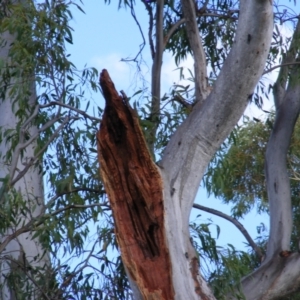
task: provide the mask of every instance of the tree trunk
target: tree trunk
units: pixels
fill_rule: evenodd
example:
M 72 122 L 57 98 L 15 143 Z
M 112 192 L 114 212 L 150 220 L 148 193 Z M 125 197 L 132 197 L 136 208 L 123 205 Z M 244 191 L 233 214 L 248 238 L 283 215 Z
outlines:
M 284 66 L 298 61 L 300 34 L 300 22 L 298 21 L 290 47 L 282 62 L 282 66 L 278 77 L 273 89 L 276 111 L 276 116 L 270 139 L 267 146 L 265 164 L 266 180 L 270 214 L 270 232 L 267 247 L 267 254 L 262 266 L 242 280 L 242 288 L 247 299 L 252 300 L 263 299 L 265 300 L 282 298 L 298 290 L 300 285 L 299 275 L 300 265 L 300 258 L 299 253 L 290 253 L 290 247 L 293 219 L 289 176 L 287 168 L 287 154 L 295 124 L 300 112 L 300 93 L 299 66 Z
M 32 136 L 37 132 L 38 128 L 30 122 L 25 126 L 17 127 L 21 120 L 15 115 L 19 107 L 18 102 L 14 103 L 14 99 L 10 97 L 10 90 L 9 87 L 5 94 L 5 99 L 1 100 L 0 109 L 0 125 L 2 137 L 0 145 L 1 161 L 0 177 L 2 181 L 1 188 L 1 196 L 0 201 L 4 211 L 5 217 L 1 216 L 1 231 L 0 235 L 1 259 L 0 271 L 1 275 L 1 287 L 0 298 L 4 300 L 7 299 L 19 299 L 19 293 L 26 295 L 26 299 L 42 299 L 43 290 L 37 284 L 39 277 L 49 265 L 49 256 L 45 252 L 37 238 L 32 238 L 32 232 L 26 232 L 18 235 L 18 230 L 41 213 L 44 208 L 44 196 L 42 170 L 40 165 L 32 166 L 14 185 L 10 185 L 21 173 L 24 169 L 26 164 L 33 158 L 36 144 L 32 143 L 22 150 L 22 146 L 26 143 L 28 136 Z M 15 37 L 6 31 L 1 37 L 6 43 L 0 50 L 0 59 L 9 64 L 9 54 L 10 45 L 14 42 Z M 12 130 L 8 136 L 19 135 L 19 140 L 17 146 L 15 146 L 10 158 L 8 154 L 12 147 L 12 142 L 5 140 L 8 138 L 3 134 L 7 130 Z M 30 86 L 30 107 L 35 107 L 36 103 L 35 85 L 31 81 Z M 9 85 L 18 84 L 19 79 L 15 78 L 10 80 Z M 33 272 L 36 267 L 39 267 L 39 271 Z M 3 75 L 4 68 L 1 72 Z M 2 84 L 2 92 L 4 88 Z
M 165 150 L 160 165 L 156 167 L 151 160 L 138 125 L 138 120 L 124 99 L 119 96 L 105 69 L 102 73 L 100 82 L 106 102 L 105 112 L 97 137 L 100 168 L 105 187 L 111 203 L 115 222 L 116 234 L 124 264 L 136 292 L 135 297 L 139 299 L 215 299 L 199 272 L 199 261 L 190 240 L 189 227 L 189 215 L 198 189 L 208 163 L 221 144 L 226 138 L 242 115 L 264 68 L 270 45 L 272 35 L 273 19 L 272 5 L 269 0 L 243 0 L 240 6 L 240 19 L 234 45 L 211 92 L 206 100 L 200 99 L 188 117 L 173 135 Z M 191 44 L 199 47 L 199 40 Z
M 159 168 L 155 165 L 147 148 L 146 143 L 139 125 L 138 117 L 126 101 L 119 96 L 106 70 L 102 70 L 100 82 L 106 101 L 106 107 L 101 124 L 101 128 L 97 135 L 99 150 L 99 159 L 101 174 L 104 183 L 111 203 L 115 224 L 115 232 L 122 255 L 122 259 L 129 276 L 138 286 L 139 294 L 143 299 L 175 299 L 175 292 L 177 299 L 214 299 L 199 273 L 199 262 L 188 235 L 185 242 L 189 245 L 186 252 L 180 254 L 184 258 L 181 270 L 171 263 L 170 250 L 165 229 L 165 225 L 164 188 L 172 194 L 176 192 L 164 185 Z M 182 278 L 173 275 L 179 272 Z M 171 238 L 176 240 L 176 236 Z

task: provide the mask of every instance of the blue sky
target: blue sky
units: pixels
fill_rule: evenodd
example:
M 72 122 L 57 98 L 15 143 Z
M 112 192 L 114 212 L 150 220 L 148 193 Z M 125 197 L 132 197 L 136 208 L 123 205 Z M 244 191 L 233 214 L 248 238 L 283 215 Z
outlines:
M 104 68 L 108 70 L 118 90 L 122 89 L 130 96 L 145 84 L 137 79 L 135 65 L 126 63 L 121 61 L 122 58 L 133 57 L 137 54 L 139 47 L 143 40 L 139 31 L 128 9 L 126 10 L 122 9 L 118 10 L 118 2 L 114 1 L 109 5 L 104 4 L 104 1 L 94 0 L 85 0 L 83 7 L 86 15 L 74 9 L 73 15 L 74 19 L 71 24 L 74 30 L 73 37 L 73 46 L 68 46 L 68 50 L 71 55 L 71 60 L 76 64 L 78 68 L 83 68 L 85 64 L 95 67 L 100 71 Z M 240 248 L 243 247 L 245 240 L 240 232 L 229 222 L 201 211 L 194 211 L 191 216 L 192 221 L 199 214 L 201 214 L 201 220 L 205 221 L 209 218 L 221 227 L 221 234 L 218 244 L 223 245 L 230 243 Z M 176 67 L 172 60 L 171 55 L 164 55 L 162 77 L 162 88 L 163 92 L 167 92 L 174 81 L 178 83 L 179 77 L 178 71 L 174 71 Z M 252 237 L 256 236 L 256 228 L 262 221 L 268 228 L 268 219 L 267 215 L 261 216 L 255 212 L 251 212 L 245 219 L 241 221 Z M 215 199 L 212 197 L 208 199 L 206 191 L 200 189 L 197 197 L 196 202 L 206 206 L 214 208 L 226 213 L 230 214 L 230 207 L 222 204 L 220 200 Z M 150 78 L 151 60 L 147 44 L 143 53 L 144 63 L 142 67 L 142 71 L 147 83 L 150 84 Z M 146 35 L 147 35 L 147 15 L 141 3 L 137 1 L 136 14 L 139 21 Z M 183 65 L 192 69 L 193 63 L 190 57 Z M 97 105 L 104 105 L 100 93 L 95 100 L 98 101 Z M 290 1 L 279 1 L 283 4 L 292 5 Z M 258 114 L 254 108 L 250 108 L 251 113 Z M 300 11 L 298 1 L 296 10 Z M 266 106 L 270 107 L 272 103 L 268 102 Z

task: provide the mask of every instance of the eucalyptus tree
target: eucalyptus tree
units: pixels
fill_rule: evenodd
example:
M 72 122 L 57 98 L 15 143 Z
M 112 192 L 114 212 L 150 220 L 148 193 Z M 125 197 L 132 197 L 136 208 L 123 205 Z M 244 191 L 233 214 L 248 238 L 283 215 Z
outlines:
M 275 119 L 274 111 L 271 111 L 265 120 L 248 120 L 240 126 L 236 127 L 232 136 L 219 150 L 209 166 L 206 174 L 205 183 L 208 192 L 221 199 L 226 203 L 232 204 L 233 221 L 236 225 L 240 224 L 238 220 L 242 218 L 252 209 L 256 208 L 258 213 L 269 213 L 268 198 L 266 187 L 266 176 L 264 172 L 265 159 L 264 159 L 269 138 L 273 128 Z M 290 181 L 291 204 L 292 210 L 292 232 L 290 240 L 290 250 L 285 254 L 289 255 L 299 252 L 299 151 L 299 121 L 297 121 L 294 128 L 286 158 L 287 164 L 287 171 Z M 232 265 L 229 269 L 232 273 L 236 272 L 243 276 L 259 267 L 260 261 L 254 256 L 262 255 L 260 259 L 264 260 L 266 254 L 268 238 L 267 229 L 264 224 L 260 225 L 259 230 L 261 236 L 257 244 L 259 247 L 258 252 L 255 248 L 249 253 L 234 253 L 228 258 L 234 260 Z M 212 280 L 212 286 L 218 288 L 227 277 L 224 273 L 228 271 L 220 269 Z M 210 210 L 199 205 L 200 209 L 208 210 L 212 213 L 224 218 L 230 217 L 218 211 Z M 299 299 L 299 294 L 296 288 L 293 293 L 287 297 L 282 297 L 282 299 Z
M 39 241 L 32 236 L 32 232 L 25 230 L 22 235 L 17 234 L 25 224 L 27 225 L 44 210 L 42 171 L 38 162 L 34 159 L 37 146 L 36 139 L 39 134 L 38 126 L 33 121 L 32 113 L 37 107 L 33 68 L 21 71 L 22 61 L 15 62 L 9 48 L 13 43 L 18 44 L 16 36 L 10 29 L 2 30 L 0 55 L 1 63 L 1 72 L 3 77 L 6 70 L 6 82 L 1 84 L 1 93 L 2 99 L 0 107 L 1 145 L 1 164 L 0 175 L 2 183 L 1 190 L 1 216 L 1 299 L 9 299 L 20 296 L 20 294 L 29 289 L 32 283 L 24 282 L 21 289 L 17 282 L 21 281 L 22 275 L 19 269 L 24 269 L 31 265 L 44 271 L 51 266 L 48 253 L 44 253 Z M 1 24 L 5 23 L 5 18 L 9 17 L 10 12 L 7 3 L 1 3 Z M 17 69 L 19 74 L 18 78 L 12 78 L 8 75 Z M 20 102 L 14 100 L 14 96 L 18 93 L 23 94 Z M 30 32 L 28 32 L 28 26 L 22 30 L 31 40 Z M 13 85 L 20 85 L 17 92 Z M 35 295 L 41 295 L 38 290 Z M 22 78 L 26 78 L 23 83 Z M 31 273 L 29 268 L 27 273 Z M 29 169 L 32 165 L 36 166 Z M 15 235 L 15 239 L 11 238 Z
M 208 250 L 190 241 L 189 218 L 194 199 L 209 162 L 237 123 L 249 101 L 253 99 L 260 105 L 260 94 L 253 92 L 263 73 L 274 68 L 278 57 L 283 56 L 280 79 L 275 86 L 278 108 L 278 122 L 282 122 L 286 110 L 281 110 L 292 98 L 297 104 L 297 52 L 297 27 L 289 50 L 277 31 L 273 32 L 273 6 L 270 0 L 237 1 L 201 1 L 196 4 L 191 0 L 156 2 L 142 1 L 149 16 L 148 40 L 153 61 L 150 103 L 134 111 L 130 106 L 131 99 L 122 92 L 119 97 L 106 70 L 101 72 L 100 82 L 106 105 L 102 121 L 99 116 L 103 109 L 91 105 L 89 91 L 99 92 L 98 75 L 95 69 L 78 70 L 70 60 L 66 48 L 66 43 L 72 44 L 71 8 L 83 9 L 76 2 L 56 0 L 40 2 L 24 1 L 1 1 L 0 33 L 1 37 L 0 85 L 1 97 L 1 222 L 1 290 L 3 299 L 127 299 L 132 297 L 150 299 L 214 299 L 213 293 L 205 280 L 213 277 L 213 273 L 203 278 L 199 272 L 202 264 L 198 257 L 219 255 L 205 225 L 192 224 L 191 229 L 200 234 L 201 241 L 210 241 Z M 257 262 L 247 269 L 256 271 L 241 281 L 241 289 L 233 287 L 226 298 L 239 298 L 242 292 L 247 299 L 274 299 L 298 289 L 298 255 L 290 253 L 288 240 L 291 222 L 288 210 L 287 180 L 268 177 L 269 199 L 272 225 L 276 229 L 280 224 L 281 236 L 271 232 L 267 256 L 262 265 Z M 177 63 L 191 52 L 195 62 L 193 88 L 175 86 L 170 96 L 161 96 L 161 69 L 164 51 L 171 51 Z M 275 21 L 279 23 L 298 19 L 276 5 Z M 123 1 L 119 5 L 129 7 L 133 17 L 138 22 L 133 1 Z M 285 152 L 268 151 L 268 159 L 276 154 L 283 160 Z M 277 126 L 275 122 L 271 147 L 276 147 Z M 286 202 L 282 204 L 277 196 L 283 186 Z M 111 258 L 110 250 L 119 249 L 122 257 Z M 279 219 L 278 211 L 285 212 L 286 223 Z M 281 169 L 271 169 L 272 176 L 281 175 Z M 280 124 L 279 128 L 291 129 L 293 124 Z M 95 158 L 99 151 L 101 175 Z M 259 247 L 252 241 L 252 246 L 260 257 Z M 154 164 L 155 155 L 161 159 Z M 101 129 L 95 137 L 101 120 Z M 290 279 L 283 276 L 289 271 Z M 83 260 L 74 262 L 79 256 Z M 43 192 L 43 178 L 46 186 Z M 292 111 L 297 114 L 297 106 Z M 103 183 L 109 198 L 108 202 Z
M 106 70 L 101 73 L 100 82 L 106 101 L 106 106 L 98 135 L 99 155 L 102 176 L 112 207 L 116 229 L 116 234 L 123 261 L 136 298 L 147 299 L 215 299 L 199 272 L 198 259 L 189 238 L 189 217 L 197 191 L 206 168 L 214 154 L 233 129 L 252 97 L 254 89 L 263 74 L 265 66 L 273 67 L 274 59 L 280 51 L 283 56 L 283 61 L 278 79 L 273 88 L 277 113 L 266 155 L 266 177 L 271 223 L 266 257 L 261 265 L 241 281 L 241 291 L 246 299 L 274 299 L 297 290 L 299 285 L 297 279 L 299 275 L 299 254 L 290 252 L 290 243 L 292 227 L 292 214 L 289 183 L 285 160 L 292 131 L 299 112 L 299 91 L 297 59 L 298 55 L 298 25 L 296 26 L 292 41 L 284 46 L 290 45 L 289 49 L 282 49 L 280 42 L 275 50 L 271 45 L 273 22 L 272 1 L 240 1 L 238 10 L 228 9 L 226 15 L 219 16 L 213 2 L 207 1 L 200 8 L 193 2 L 183 0 L 179 3 L 170 3 L 166 5 L 174 14 L 166 12 L 170 32 L 161 30 L 164 1 L 157 1 L 155 5 L 156 27 L 155 35 L 156 41 L 155 48 L 151 42 L 151 29 L 149 33 L 151 50 L 154 54 L 153 75 L 155 79 L 158 71 L 156 57 L 160 55 L 170 39 L 184 35 L 179 26 L 184 24 L 186 47 L 192 54 L 194 59 L 195 97 L 190 105 L 191 111 L 179 127 L 175 130 L 162 154 L 161 158 L 156 167 L 152 162 L 138 125 L 137 117 L 128 104 L 126 95 L 119 96 Z M 227 42 L 222 57 L 218 62 L 219 71 L 215 72 L 213 85 L 209 87 L 209 79 L 207 75 L 207 62 L 211 56 L 205 54 L 205 47 L 200 34 L 206 14 L 230 19 L 236 13 L 239 19 L 232 43 Z M 153 88 L 152 93 L 152 104 L 159 105 L 159 100 Z M 151 7 L 145 2 L 151 19 Z M 226 298 L 237 298 L 236 292 Z M 216 49 L 221 41 L 216 39 Z M 180 49 L 185 52 L 184 45 L 180 45 Z M 151 116 L 156 113 L 156 109 L 151 111 Z M 216 63 L 211 59 L 213 68 Z M 259 249 L 254 245 L 260 255 Z

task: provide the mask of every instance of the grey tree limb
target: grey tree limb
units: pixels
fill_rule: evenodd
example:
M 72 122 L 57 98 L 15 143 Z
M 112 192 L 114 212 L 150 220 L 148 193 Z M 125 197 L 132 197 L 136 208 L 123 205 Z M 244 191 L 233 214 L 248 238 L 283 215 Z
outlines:
M 179 126 L 166 147 L 159 165 L 164 187 L 165 227 L 169 251 L 172 263 L 173 283 L 176 288 L 177 299 L 199 299 L 203 298 L 210 299 L 215 299 L 204 279 L 199 274 L 194 276 L 193 280 L 189 280 L 191 275 L 190 271 L 196 258 L 195 250 L 189 241 L 189 216 L 202 178 L 209 162 L 217 150 L 232 130 L 242 115 L 257 83 L 264 69 L 271 42 L 273 27 L 273 10 L 269 0 L 255 0 L 251 1 L 241 0 L 240 7 L 239 21 L 235 37 L 235 41 L 211 92 L 203 104 L 198 101 L 185 121 Z M 203 292 L 205 296 L 195 295 L 195 285 Z M 195 31 L 195 35 L 199 35 L 199 31 Z M 192 4 L 187 2 L 187 6 Z
M 296 56 L 299 48 L 300 34 L 300 24 L 299 19 L 293 35 L 293 36 L 290 47 L 287 53 L 283 55 L 282 64 L 285 67 L 281 67 L 276 81 L 274 85 L 273 90 L 274 100 L 276 108 L 278 108 L 282 102 L 285 94 L 287 82 L 288 82 L 288 78 L 290 71 L 290 65 L 292 65 L 297 62 L 296 61 Z
M 155 137 L 158 125 L 157 120 L 159 116 L 161 99 L 160 100 L 161 94 L 161 76 L 162 60 L 164 47 L 163 24 L 163 18 L 164 0 L 157 0 L 156 5 L 155 33 L 156 37 L 155 42 L 156 40 L 155 49 L 155 55 L 153 60 L 152 69 L 151 94 L 152 94 L 150 119 L 153 125 L 150 131 L 150 138 L 148 142 L 149 147 L 151 152 L 154 153 L 154 147 Z
M 287 153 L 294 128 L 295 123 L 298 117 L 300 109 L 300 90 L 299 67 L 292 63 L 298 63 L 297 54 L 299 50 L 300 32 L 300 22 L 298 21 L 291 43 L 290 48 L 284 57 L 282 62 L 284 65 L 280 70 L 278 77 L 273 88 L 276 111 L 275 123 L 267 146 L 265 162 L 265 168 L 267 188 L 270 211 L 270 233 L 267 251 L 267 261 L 275 255 L 282 251 L 288 251 L 290 248 L 290 241 L 292 230 L 292 212 L 290 186 L 290 181 L 287 168 Z
M 256 253 L 259 258 L 262 259 L 263 255 L 262 251 L 261 250 L 256 244 L 251 237 L 248 232 L 242 224 L 236 219 L 220 211 L 194 203 L 193 206 L 195 208 L 215 215 L 227 220 L 236 226 L 238 229 L 243 235 L 249 244 Z
M 262 1 L 241 1 L 240 18 L 234 44 L 226 60 L 212 91 L 203 105 L 197 103 L 190 114 L 170 140 L 165 150 L 161 163 L 164 172 L 168 178 L 172 189 L 174 189 L 182 210 L 183 222 L 187 224 L 191 208 L 206 167 L 213 155 L 228 135 L 241 116 L 245 109 L 256 85 L 263 71 L 270 45 L 273 26 L 273 16 L 272 7 L 268 0 Z M 249 41 L 249 34 L 252 39 Z
M 192 0 L 181 0 L 182 8 L 185 19 L 186 30 L 190 45 L 192 50 L 195 63 L 194 62 L 195 82 L 195 91 L 196 101 L 202 105 L 208 94 L 207 88 L 208 86 L 207 68 L 206 63 L 206 56 L 203 48 L 202 41 L 199 33 L 196 16 L 195 6 L 195 2 Z

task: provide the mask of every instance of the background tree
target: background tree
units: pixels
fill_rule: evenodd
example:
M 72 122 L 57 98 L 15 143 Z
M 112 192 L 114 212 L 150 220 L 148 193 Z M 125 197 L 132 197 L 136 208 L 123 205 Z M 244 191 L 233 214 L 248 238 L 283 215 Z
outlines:
M 85 92 L 78 87 L 97 89 L 97 84 L 93 81 L 96 71 L 86 69 L 79 72 L 68 59 L 65 47 L 65 42 L 72 43 L 71 29 L 68 23 L 72 15 L 70 10 L 72 3 L 68 3 L 53 1 L 37 4 L 32 1 L 6 1 L 1 4 L 0 30 L 1 34 L 1 180 L 1 299 L 62 299 L 70 294 L 83 298 L 99 294 L 98 290 L 90 290 L 91 275 L 85 271 L 90 265 L 89 260 L 93 256 L 110 265 L 106 258 L 99 257 L 104 250 L 94 254 L 95 246 L 88 245 L 83 249 L 84 240 L 89 231 L 87 222 L 105 214 L 108 207 L 105 200 L 101 198 L 102 189 L 93 157 L 86 147 L 86 143 L 90 144 L 95 138 L 94 133 L 86 133 L 87 127 L 96 129 L 99 119 L 87 114 L 88 102 L 84 111 L 78 108 Z M 103 244 L 108 243 L 110 232 L 109 225 L 98 230 Z M 68 262 L 80 254 L 86 259 L 73 267 Z M 79 129 L 78 120 L 85 122 L 85 130 Z M 46 192 L 43 191 L 43 177 L 47 184 Z M 64 255 L 68 258 L 62 262 Z M 93 244 L 99 243 L 97 238 Z
M 276 150 L 278 127 L 285 129 L 281 145 L 288 145 L 293 123 L 298 113 L 298 106 L 292 106 L 293 118 L 290 114 L 284 122 L 287 103 L 292 100 L 297 104 L 298 86 L 297 77 L 298 33 L 297 26 L 292 42 L 283 40 L 278 30 L 273 32 L 273 42 L 270 49 L 273 21 L 271 1 L 203 1 L 195 5 L 193 1 L 172 2 L 160 0 L 154 3 L 143 2 L 149 15 L 148 40 L 153 61 L 151 95 L 147 104 L 142 107 L 122 93 L 122 97 L 115 91 L 106 71 L 101 72 L 102 91 L 107 101 L 100 135 L 101 179 L 96 160 L 96 132 L 99 127 L 101 108 L 90 108 L 89 90 L 99 91 L 97 70 L 91 69 L 77 70 L 70 60 L 64 43 L 72 43 L 72 30 L 69 24 L 72 14 L 71 6 L 83 10 L 77 3 L 52 0 L 39 3 L 31 1 L 14 2 L 6 1 L 2 3 L 0 27 L 2 51 L 1 78 L 2 107 L 7 107 L 6 117 L 1 125 L 1 165 L 8 167 L 3 171 L 1 192 L 3 223 L 1 227 L 1 262 L 3 267 L 10 266 L 3 271 L 3 298 L 31 299 L 124 299 L 132 297 L 167 299 L 214 299 L 204 279 L 200 276 L 198 257 L 202 257 L 200 267 L 215 293 L 237 298 L 243 293 L 247 299 L 271 299 L 288 294 L 298 289 L 298 255 L 289 251 L 292 217 L 289 213 L 288 178 L 267 178 L 272 227 L 282 230 L 282 235 L 270 234 L 270 246 L 263 264 L 255 256 L 260 257 L 264 241 L 257 245 L 249 238 L 256 254 L 248 255 L 231 249 L 223 250 L 217 249 L 209 231 L 210 224 L 193 223 L 189 228 L 189 216 L 200 182 L 211 159 L 237 123 L 250 99 L 261 105 L 262 94 L 253 92 L 265 68 L 271 71 L 279 57 L 283 57 L 280 78 L 275 85 L 276 117 L 270 145 Z M 161 97 L 160 79 L 162 59 L 164 50 L 170 50 L 178 62 L 192 52 L 195 62 L 192 87 L 175 86 L 171 94 Z M 280 6 L 275 5 L 275 22 L 297 21 L 297 16 L 290 15 L 290 10 L 280 13 Z M 42 175 L 46 183 L 44 197 L 33 190 L 27 181 L 35 182 L 41 189 Z M 267 151 L 268 166 L 272 168 L 273 154 L 284 160 L 285 152 Z M 205 273 L 204 258 L 216 263 L 216 269 Z M 134 2 L 126 1 L 118 4 L 129 8 L 136 22 Z M 124 265 L 110 253 L 120 246 Z M 284 163 L 269 172 L 273 176 L 283 174 Z M 161 157 L 156 166 L 152 161 L 151 155 Z M 284 204 L 277 197 L 283 187 Z M 286 212 L 284 219 L 279 222 L 278 212 Z M 253 271 L 252 275 L 240 281 L 240 276 Z M 110 205 L 103 188 L 102 180 L 110 197 Z M 139 115 L 132 111 L 128 101 L 132 102 Z M 74 265 L 71 261 L 79 256 L 83 259 Z M 130 290 L 125 274 L 125 269 L 132 284 Z M 262 278 L 263 274 L 273 274 L 274 277 Z M 115 154 L 116 164 L 111 160 L 111 154 Z M 240 226 L 236 220 L 227 216 L 229 220 Z M 190 231 L 195 240 L 192 245 L 190 239 Z M 39 205 L 31 205 L 32 201 L 38 201 Z M 257 87 L 263 90 L 263 81 Z M 288 270 L 290 278 L 283 276 Z M 115 216 L 112 222 L 111 207 Z M 146 143 L 151 153 L 146 151 Z M 107 151 L 108 146 L 115 151 Z
M 246 215 L 251 209 L 256 208 L 258 213 L 264 212 L 268 212 L 268 200 L 266 190 L 266 181 L 264 173 L 264 157 L 269 137 L 273 127 L 274 119 L 274 115 L 272 112 L 269 117 L 264 121 L 247 121 L 240 127 L 236 128 L 233 140 L 228 141 L 229 145 L 226 145 L 227 151 L 217 159 L 209 166 L 206 178 L 206 185 L 209 191 L 227 203 L 233 203 L 232 213 L 236 221 Z M 299 187 L 298 181 L 299 163 L 297 157 L 299 157 L 299 122 L 297 122 L 294 129 L 287 158 L 287 165 L 291 188 L 291 194 L 293 217 L 293 224 L 290 249 L 295 253 L 299 251 L 299 199 L 298 201 Z M 256 269 L 259 265 L 259 260 L 253 256 L 254 252 L 253 250 L 248 253 L 239 254 L 238 252 L 234 255 L 235 263 L 230 266 L 229 269 L 245 268 L 247 271 Z M 261 247 L 262 253 L 266 252 L 268 236 L 262 234 L 265 229 L 261 228 L 261 237 L 258 243 Z M 221 272 L 211 280 L 218 282 L 229 278 Z M 284 299 L 297 299 L 297 293 L 292 297 L 288 297 Z M 241 270 L 241 275 L 246 275 L 245 270 Z M 214 286 L 218 284 L 213 282 Z

